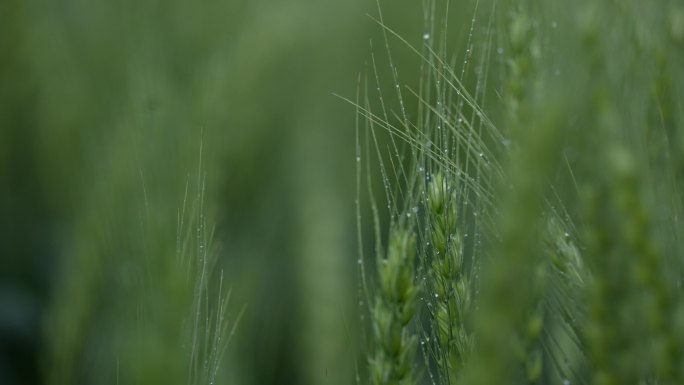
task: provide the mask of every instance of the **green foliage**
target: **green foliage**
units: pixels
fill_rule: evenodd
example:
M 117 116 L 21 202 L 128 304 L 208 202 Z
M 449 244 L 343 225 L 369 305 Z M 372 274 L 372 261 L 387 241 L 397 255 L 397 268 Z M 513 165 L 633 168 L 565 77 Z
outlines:
M 348 384 L 357 360 L 357 383 L 392 384 L 684 384 L 684 327 L 682 219 L 684 215 L 684 7 L 679 0 L 423 0 L 410 0 L 383 2 L 369 21 L 362 17 L 374 1 L 260 0 L 145 1 L 7 0 L 0 2 L 0 336 L 0 382 L 74 384 L 123 383 Z M 351 94 L 372 33 L 371 56 L 358 83 L 357 180 L 358 265 L 351 256 L 353 174 L 348 161 L 354 144 L 344 108 L 330 93 Z M 231 349 L 222 356 L 244 303 L 249 305 Z M 353 267 L 359 267 L 359 315 L 354 311 Z M 374 258 L 366 258 L 373 242 L 362 242 L 375 233 Z M 358 332 L 366 351 L 358 352 Z
M 366 42 L 370 29 L 365 0 L 341 1 L 296 0 L 292 2 L 235 0 L 167 1 L 145 0 L 64 1 L 8 0 L 0 3 L 0 303 L 0 384 L 54 382 L 89 383 L 126 381 L 140 374 L 147 383 L 187 383 L 203 370 L 202 364 L 190 377 L 187 329 L 194 316 L 196 270 L 177 263 L 177 244 L 196 229 L 197 154 L 202 137 L 206 189 L 203 208 L 213 242 L 205 244 L 217 265 L 202 298 L 201 321 L 230 287 L 234 289 L 229 313 L 235 315 L 243 304 L 249 307 L 219 370 L 223 383 L 286 384 L 348 383 L 356 356 L 355 310 L 353 243 L 352 172 L 347 166 L 354 140 L 349 134 L 345 108 L 329 93 L 353 91 L 355 74 L 367 51 Z M 190 174 L 185 226 L 179 237 L 177 220 Z M 225 271 L 223 293 L 218 294 L 219 270 Z M 196 261 L 201 255 L 191 246 L 188 260 Z M 201 363 L 205 353 L 193 356 Z
M 388 97 L 380 92 L 376 103 L 356 104 L 360 116 L 368 121 L 392 219 L 402 215 L 404 208 L 414 208 L 420 267 L 418 277 L 426 284 L 417 328 L 422 334 L 423 360 L 416 360 L 411 370 L 430 384 L 674 384 L 682 382 L 682 266 L 680 233 L 682 209 L 682 104 L 683 78 L 671 63 L 681 63 L 679 5 L 665 0 L 646 4 L 638 1 L 491 1 L 484 2 L 426 1 L 426 34 L 422 40 L 402 37 L 380 19 L 380 26 L 391 37 L 386 39 L 416 54 L 422 63 L 420 88 L 406 86 L 417 106 L 413 120 L 402 114 L 388 115 Z M 455 39 L 446 32 L 454 30 L 453 9 L 470 10 L 472 23 L 455 24 L 463 33 Z M 412 104 L 395 91 L 402 111 Z M 397 90 L 405 88 L 390 69 Z M 385 152 L 382 140 L 390 142 Z

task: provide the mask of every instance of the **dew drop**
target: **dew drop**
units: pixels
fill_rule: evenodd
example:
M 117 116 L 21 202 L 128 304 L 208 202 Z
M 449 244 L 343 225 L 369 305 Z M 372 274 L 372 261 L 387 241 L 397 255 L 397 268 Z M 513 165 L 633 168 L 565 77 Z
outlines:
M 502 47 L 498 47 L 497 49 L 497 53 L 500 55 L 503 54 L 504 50 Z
M 426 40 L 430 39 L 430 34 L 428 33 L 424 33 L 423 35 L 423 39 Z

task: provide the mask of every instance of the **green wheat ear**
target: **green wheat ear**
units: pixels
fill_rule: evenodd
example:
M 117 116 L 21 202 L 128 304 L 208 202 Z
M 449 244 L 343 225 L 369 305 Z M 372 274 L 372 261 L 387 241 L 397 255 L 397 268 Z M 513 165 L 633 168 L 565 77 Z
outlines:
M 372 312 L 373 336 L 376 346 L 374 355 L 370 362 L 372 384 L 377 385 L 410 385 L 416 383 L 415 375 L 413 367 L 417 341 L 417 335 L 408 327 L 416 312 L 417 299 L 420 289 L 415 280 L 416 238 L 414 233 L 411 229 L 396 225 L 390 230 L 389 243 L 386 258 L 378 257 L 377 262 L 378 274 L 380 289 L 376 295 Z
M 441 172 L 434 175 L 428 185 L 427 213 L 428 233 L 431 248 L 427 251 L 431 254 L 430 275 L 435 302 L 432 314 L 437 341 L 438 357 L 437 364 L 445 383 L 454 383 L 460 374 L 460 369 L 470 355 L 474 340 L 471 332 L 466 325 L 466 321 L 470 314 L 472 299 L 470 284 L 463 265 L 464 258 L 461 234 L 457 228 L 457 202 L 453 187 Z

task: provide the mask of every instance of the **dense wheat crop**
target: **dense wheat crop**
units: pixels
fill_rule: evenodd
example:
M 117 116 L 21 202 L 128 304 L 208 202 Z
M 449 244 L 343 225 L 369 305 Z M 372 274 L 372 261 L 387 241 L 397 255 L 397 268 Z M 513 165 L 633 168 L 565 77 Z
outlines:
M 684 178 L 684 7 L 679 0 L 198 0 L 4 0 L 0 2 L 0 384 L 249 384 L 490 385 L 511 384 L 684 385 L 684 326 L 682 217 Z
M 377 246 L 374 259 L 365 258 L 361 272 L 369 319 L 367 342 L 370 352 L 365 364 L 372 384 L 436 383 L 441 384 L 682 384 L 684 308 L 680 230 L 683 146 L 682 137 L 682 6 L 676 2 L 600 1 L 481 1 L 470 4 L 451 2 L 426 2 L 424 40 L 401 36 L 379 12 L 378 23 L 385 32 L 389 69 L 372 64 L 354 104 L 359 118 L 358 147 L 367 149 L 367 169 L 358 168 L 360 175 L 377 168 L 384 196 L 368 200 L 376 219 L 376 239 L 389 234 L 387 250 Z M 408 50 L 422 62 L 418 87 L 402 83 L 391 60 L 394 50 Z M 387 294 L 387 269 L 412 274 L 393 278 L 394 297 Z M 465 12 L 472 16 L 470 24 L 453 26 L 451 12 Z M 407 244 L 396 237 L 397 227 L 413 233 L 418 242 Z M 421 298 L 406 319 L 403 298 Z M 397 86 L 390 93 L 374 86 L 388 78 Z M 417 258 L 396 259 L 396 248 L 418 254 Z M 371 188 L 378 184 L 360 177 Z M 393 318 L 385 313 L 394 307 Z

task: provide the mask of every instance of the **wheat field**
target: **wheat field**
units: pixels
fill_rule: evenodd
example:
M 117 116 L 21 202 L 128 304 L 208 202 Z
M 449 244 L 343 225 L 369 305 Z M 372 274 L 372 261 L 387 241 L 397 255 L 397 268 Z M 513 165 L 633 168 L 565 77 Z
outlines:
M 87 1 L 7 0 L 0 2 L 0 384 L 297 384 L 418 385 L 489 384 L 684 385 L 684 250 L 680 226 L 684 205 L 684 7 L 679 0 L 313 0 Z

